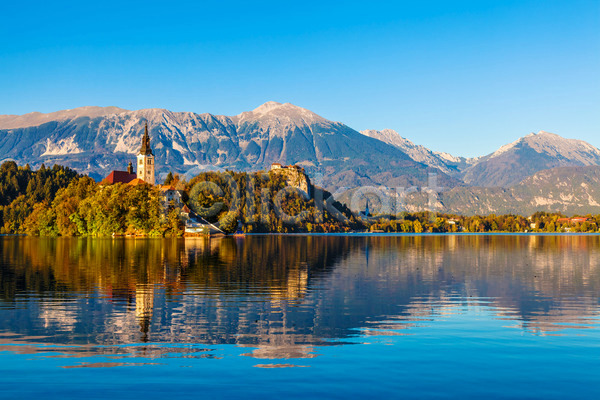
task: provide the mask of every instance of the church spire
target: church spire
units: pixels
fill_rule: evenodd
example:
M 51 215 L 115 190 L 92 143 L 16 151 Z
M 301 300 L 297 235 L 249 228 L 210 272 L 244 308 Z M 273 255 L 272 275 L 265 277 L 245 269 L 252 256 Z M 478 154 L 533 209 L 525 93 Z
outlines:
M 148 126 L 147 121 L 145 127 L 145 132 L 142 141 L 142 146 L 139 154 L 142 155 L 153 155 L 152 150 L 150 146 L 150 138 L 148 132 Z
M 137 178 L 144 181 L 149 184 L 154 185 L 155 183 L 155 173 L 154 156 L 151 149 L 150 144 L 150 138 L 148 132 L 148 125 L 146 121 L 144 136 L 142 140 L 142 146 L 139 153 L 137 157 Z

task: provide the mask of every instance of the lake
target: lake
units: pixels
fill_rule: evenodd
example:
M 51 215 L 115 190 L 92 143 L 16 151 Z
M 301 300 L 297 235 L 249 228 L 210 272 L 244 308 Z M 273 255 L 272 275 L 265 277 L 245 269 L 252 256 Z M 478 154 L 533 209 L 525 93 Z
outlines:
M 241 238 L 193 239 L 92 239 L 0 237 L 0 398 L 120 398 L 171 399 L 196 398 L 431 398 L 524 398 L 529 399 L 600 398 L 600 235 L 480 235 L 304 236 L 252 235 Z

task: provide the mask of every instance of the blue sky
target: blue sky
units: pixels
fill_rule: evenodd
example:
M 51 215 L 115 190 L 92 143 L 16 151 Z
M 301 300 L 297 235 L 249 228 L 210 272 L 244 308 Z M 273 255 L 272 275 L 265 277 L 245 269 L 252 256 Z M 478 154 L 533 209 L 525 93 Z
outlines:
M 329 119 L 341 121 L 358 130 L 391 128 L 417 143 L 433 149 L 468 156 L 483 155 L 530 132 L 544 130 L 600 145 L 600 1 L 541 1 L 369 1 L 304 2 L 266 1 L 126 2 L 4 2 L 0 19 L 0 114 L 21 114 L 33 111 L 48 112 L 87 105 L 113 105 L 129 109 L 157 107 L 173 110 L 233 115 L 250 110 L 267 101 L 289 102 L 309 109 Z

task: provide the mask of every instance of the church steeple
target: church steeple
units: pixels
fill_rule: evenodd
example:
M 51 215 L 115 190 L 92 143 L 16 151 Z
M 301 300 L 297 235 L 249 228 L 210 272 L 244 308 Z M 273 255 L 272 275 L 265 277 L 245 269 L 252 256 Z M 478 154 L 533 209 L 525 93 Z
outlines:
M 137 177 L 142 180 L 154 186 L 155 182 L 155 173 L 154 156 L 151 149 L 150 144 L 150 138 L 148 132 L 148 125 L 146 121 L 144 134 L 142 140 L 142 146 L 139 153 L 137 157 L 138 161 L 137 170 Z
M 147 121 L 145 127 L 145 132 L 142 141 L 142 146 L 140 150 L 140 155 L 153 155 L 152 150 L 150 146 L 150 138 L 148 132 L 148 126 Z

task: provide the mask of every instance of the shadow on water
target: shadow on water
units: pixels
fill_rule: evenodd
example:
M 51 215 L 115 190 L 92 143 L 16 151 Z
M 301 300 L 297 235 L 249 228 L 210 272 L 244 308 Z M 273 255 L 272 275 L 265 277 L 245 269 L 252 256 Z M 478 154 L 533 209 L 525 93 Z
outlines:
M 229 344 L 250 348 L 248 355 L 260 358 L 287 358 L 314 357 L 319 345 L 350 343 L 367 334 L 410 334 L 426 324 L 467 307 L 489 308 L 496 318 L 517 322 L 517 328 L 533 334 L 555 334 L 571 327 L 586 328 L 598 317 L 600 289 L 600 238 L 596 236 L 287 236 L 270 235 L 215 239 L 52 239 L 13 237 L 0 237 L 0 347 L 18 344 L 22 352 L 52 351 L 78 355 L 105 354 L 161 357 L 180 352 L 199 357 L 211 357 L 210 345 Z M 44 344 L 59 345 L 49 349 Z

